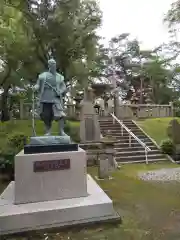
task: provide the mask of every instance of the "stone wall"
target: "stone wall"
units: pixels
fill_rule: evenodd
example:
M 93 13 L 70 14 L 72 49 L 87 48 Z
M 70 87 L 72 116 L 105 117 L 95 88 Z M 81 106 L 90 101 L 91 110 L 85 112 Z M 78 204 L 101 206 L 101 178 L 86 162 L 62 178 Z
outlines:
M 32 117 L 31 113 L 32 107 L 32 103 L 24 103 L 22 100 L 20 103 L 20 110 L 19 108 L 20 114 L 20 119 L 30 119 Z M 77 114 L 76 113 L 75 105 L 73 104 L 66 104 L 65 107 L 65 111 L 68 117 L 71 118 L 75 118 Z M 78 119 L 78 116 L 77 117 Z
M 148 105 L 144 104 L 140 105 L 126 104 L 121 104 L 118 106 L 117 113 L 117 117 L 120 119 L 136 119 L 155 118 L 172 117 L 173 115 L 173 110 L 172 105 Z M 26 103 L 20 102 L 20 119 L 27 119 L 31 118 L 31 114 L 32 104 L 30 103 Z M 77 117 L 77 120 L 79 117 L 76 112 L 75 105 L 73 104 L 66 104 L 65 109 L 66 113 L 69 118 L 73 118 Z M 108 104 L 108 109 L 106 109 L 102 108 L 99 113 L 100 116 L 107 116 L 114 112 L 114 109 L 112 101 Z
M 118 108 L 118 116 L 116 116 L 120 119 L 138 119 L 155 118 L 172 117 L 173 115 L 173 110 L 172 105 L 141 105 L 123 104 L 125 105 L 120 105 Z

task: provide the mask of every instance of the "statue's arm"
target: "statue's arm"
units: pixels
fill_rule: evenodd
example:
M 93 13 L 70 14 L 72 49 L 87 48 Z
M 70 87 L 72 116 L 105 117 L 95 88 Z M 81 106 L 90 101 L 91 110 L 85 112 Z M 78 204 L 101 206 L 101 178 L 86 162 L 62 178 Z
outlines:
M 38 79 L 35 86 L 34 87 L 35 92 L 36 91 L 40 91 L 41 87 L 42 83 L 41 85 L 42 81 L 42 77 L 39 75 Z
M 66 86 L 65 82 L 64 81 L 64 76 L 60 83 L 60 93 L 61 95 L 65 93 L 67 89 Z

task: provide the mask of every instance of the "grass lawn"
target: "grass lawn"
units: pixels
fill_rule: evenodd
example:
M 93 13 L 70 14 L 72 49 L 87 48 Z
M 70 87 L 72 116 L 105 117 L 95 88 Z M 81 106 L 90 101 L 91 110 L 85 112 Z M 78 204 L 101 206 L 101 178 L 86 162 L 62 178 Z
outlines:
M 147 165 L 143 164 L 123 165 L 121 170 L 117 171 L 113 174 L 114 179 L 110 181 L 99 181 L 98 183 L 113 200 L 115 208 L 122 217 L 122 224 L 107 224 L 97 225 L 93 227 L 80 228 L 76 228 L 62 232 L 57 231 L 46 233 L 48 232 L 37 232 L 26 235 L 22 237 L 18 237 L 4 238 L 7 240 L 30 240 L 28 239 L 39 240 L 45 239 L 54 240 L 108 240 L 155 240 L 180 240 L 180 183 L 175 183 L 161 184 L 146 182 L 137 179 L 137 174 L 139 171 L 143 171 L 155 169 L 176 167 L 178 166 L 167 162 L 165 163 L 159 163 Z M 97 175 L 97 168 L 88 168 L 89 173 L 93 176 Z
M 137 175 L 139 171 L 145 171 L 166 168 L 173 168 L 179 166 L 168 162 L 161 162 L 147 165 L 141 164 L 122 165 L 122 169 L 113 173 L 113 180 L 99 181 L 98 183 L 113 200 L 116 211 L 118 211 L 122 218 L 122 224 L 98 224 L 93 227 L 75 228 L 71 230 L 61 231 L 55 230 L 52 232 L 43 232 L 45 231 L 30 233 L 20 237 L 19 236 L 0 238 L 3 240 L 45 240 L 106 240 L 120 240 L 118 239 L 127 240 L 180 240 L 180 183 L 162 183 L 144 182 L 138 179 Z M 159 144 L 162 140 L 167 138 L 166 129 L 171 118 L 163 118 L 159 119 L 150 119 L 142 121 L 138 121 L 138 124 Z M 0 144 L 3 144 L 8 132 L 18 131 L 25 132 L 31 135 L 31 121 L 18 121 L 13 123 L 8 123 L 5 125 L 1 125 L 0 138 Z M 43 133 L 43 124 L 37 120 L 36 125 L 38 135 Z M 97 175 L 97 167 L 93 167 L 88 169 L 88 171 L 93 177 Z M 0 191 L 2 191 L 6 184 L 0 184 Z M 56 132 L 57 126 L 55 123 L 52 131 Z M 78 126 L 80 123 L 69 123 L 73 126 Z
M 149 119 L 137 122 L 140 127 L 153 139 L 158 143 L 156 144 L 160 144 L 162 140 L 164 140 L 168 138 L 167 133 L 167 128 L 169 124 L 169 122 L 173 119 L 171 118 L 156 118 L 154 119 Z

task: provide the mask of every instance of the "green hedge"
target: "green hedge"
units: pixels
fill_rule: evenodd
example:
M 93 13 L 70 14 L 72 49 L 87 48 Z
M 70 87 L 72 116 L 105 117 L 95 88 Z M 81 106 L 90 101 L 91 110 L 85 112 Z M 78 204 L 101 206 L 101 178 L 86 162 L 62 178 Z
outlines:
M 162 153 L 170 155 L 172 155 L 174 151 L 174 148 L 173 143 L 171 139 L 166 139 L 162 141 L 160 145 L 160 146 Z

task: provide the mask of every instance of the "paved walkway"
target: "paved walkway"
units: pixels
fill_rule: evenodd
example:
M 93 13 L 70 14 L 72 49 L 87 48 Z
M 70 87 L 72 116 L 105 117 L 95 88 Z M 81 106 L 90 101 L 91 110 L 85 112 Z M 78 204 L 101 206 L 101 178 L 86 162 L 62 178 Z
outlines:
M 145 181 L 165 181 L 163 182 L 172 181 L 176 181 L 180 182 L 180 168 L 173 168 L 169 169 L 169 168 L 167 169 L 163 169 L 151 171 L 145 172 L 139 172 L 139 175 L 138 173 L 139 178 Z

